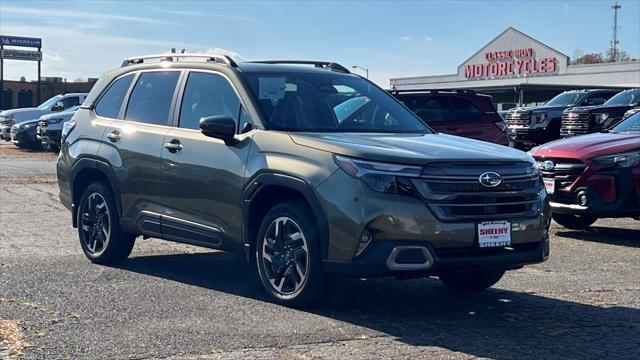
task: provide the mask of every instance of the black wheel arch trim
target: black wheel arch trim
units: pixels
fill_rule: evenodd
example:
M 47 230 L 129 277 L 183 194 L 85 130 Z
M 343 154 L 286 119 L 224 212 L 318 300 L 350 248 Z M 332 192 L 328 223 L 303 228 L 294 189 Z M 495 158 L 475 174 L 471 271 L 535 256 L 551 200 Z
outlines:
M 244 190 L 242 214 L 243 222 L 242 228 L 243 246 L 247 260 L 251 260 L 253 240 L 248 238 L 249 230 L 249 212 L 253 201 L 268 185 L 274 185 L 292 189 L 297 191 L 302 194 L 310 207 L 317 224 L 320 240 L 322 259 L 327 259 L 329 244 L 329 230 L 328 221 L 324 211 L 311 185 L 303 179 L 287 174 L 275 172 L 259 172 L 250 180 L 247 183 Z
M 107 179 L 113 193 L 116 204 L 116 210 L 119 218 L 121 218 L 121 204 L 120 191 L 114 171 L 108 163 L 94 158 L 79 158 L 74 164 L 71 169 L 69 178 L 71 191 L 71 198 L 73 202 L 76 197 L 76 193 L 73 185 L 78 175 L 84 170 L 88 169 L 102 173 Z M 73 203 L 72 205 L 74 210 L 72 214 L 73 227 L 77 227 L 76 209 L 78 204 Z

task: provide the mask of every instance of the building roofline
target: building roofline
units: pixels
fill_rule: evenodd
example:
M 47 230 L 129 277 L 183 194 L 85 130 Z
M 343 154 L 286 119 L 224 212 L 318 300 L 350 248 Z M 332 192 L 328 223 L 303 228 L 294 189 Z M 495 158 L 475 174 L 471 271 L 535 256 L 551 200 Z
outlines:
M 490 44 L 510 30 L 512 30 L 523 36 L 528 38 L 540 44 L 550 50 L 558 53 L 564 56 L 569 60 L 569 56 L 560 51 L 557 50 L 536 39 L 521 31 L 511 26 L 509 26 L 489 41 L 460 64 L 458 65 L 458 69 L 463 65 L 469 61 L 478 54 Z

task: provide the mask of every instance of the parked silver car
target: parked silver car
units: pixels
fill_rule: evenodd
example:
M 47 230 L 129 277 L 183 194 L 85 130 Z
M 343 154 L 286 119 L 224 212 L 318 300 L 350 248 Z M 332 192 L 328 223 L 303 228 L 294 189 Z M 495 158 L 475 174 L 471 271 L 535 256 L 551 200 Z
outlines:
M 29 120 L 36 119 L 43 115 L 55 112 L 59 112 L 81 104 L 84 100 L 87 94 L 85 93 L 69 93 L 54 96 L 44 102 L 37 107 L 21 108 L 7 110 L 0 112 L 0 138 L 7 141 L 11 141 L 10 134 L 10 130 L 13 125 L 19 123 Z

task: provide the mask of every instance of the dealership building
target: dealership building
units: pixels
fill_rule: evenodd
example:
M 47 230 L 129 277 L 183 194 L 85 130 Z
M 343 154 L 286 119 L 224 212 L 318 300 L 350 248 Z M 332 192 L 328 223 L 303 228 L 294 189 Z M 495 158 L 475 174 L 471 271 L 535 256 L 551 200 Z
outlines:
M 514 28 L 509 27 L 476 52 L 459 66 L 455 74 L 391 78 L 390 83 L 391 90 L 472 90 L 492 96 L 494 103 L 499 104 L 499 108 L 508 108 L 513 106 L 546 101 L 560 92 L 567 90 L 589 88 L 625 88 L 640 87 L 640 63 L 637 59 L 626 62 L 579 65 L 570 65 L 568 56 L 529 36 Z

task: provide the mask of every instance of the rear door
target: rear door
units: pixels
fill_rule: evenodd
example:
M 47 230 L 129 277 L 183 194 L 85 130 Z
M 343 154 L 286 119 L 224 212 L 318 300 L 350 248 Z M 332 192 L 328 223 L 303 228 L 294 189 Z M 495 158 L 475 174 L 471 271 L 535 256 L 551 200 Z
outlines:
M 246 127 L 237 125 L 250 122 L 248 114 L 243 110 L 242 103 L 234 87 L 227 77 L 220 73 L 200 71 L 191 71 L 186 78 L 175 113 L 175 127 L 165 134 L 162 150 L 162 181 L 165 206 L 165 212 L 162 218 L 162 229 L 164 238 L 218 248 L 232 248 L 238 246 L 241 237 L 242 201 L 245 168 L 251 141 L 251 133 L 239 135 L 240 141 L 228 145 L 222 140 L 206 136 L 199 129 L 200 118 L 219 115 L 227 115 L 236 121 L 236 129 Z
M 451 134 L 486 141 L 503 145 L 507 145 L 508 141 L 506 133 L 496 126 L 496 122 L 503 121 L 495 111 L 485 111 L 474 104 L 470 99 L 460 96 L 451 96 L 451 121 L 446 124 L 447 132 Z M 493 104 L 485 105 L 493 110 Z
M 160 235 L 160 218 L 162 213 L 161 156 L 164 135 L 169 131 L 172 111 L 174 107 L 177 86 L 181 71 L 145 71 L 138 73 L 134 81 L 135 85 L 129 91 L 128 100 L 119 117 L 111 121 L 106 128 L 100 152 L 112 165 L 120 189 L 123 226 L 135 228 L 148 235 Z

